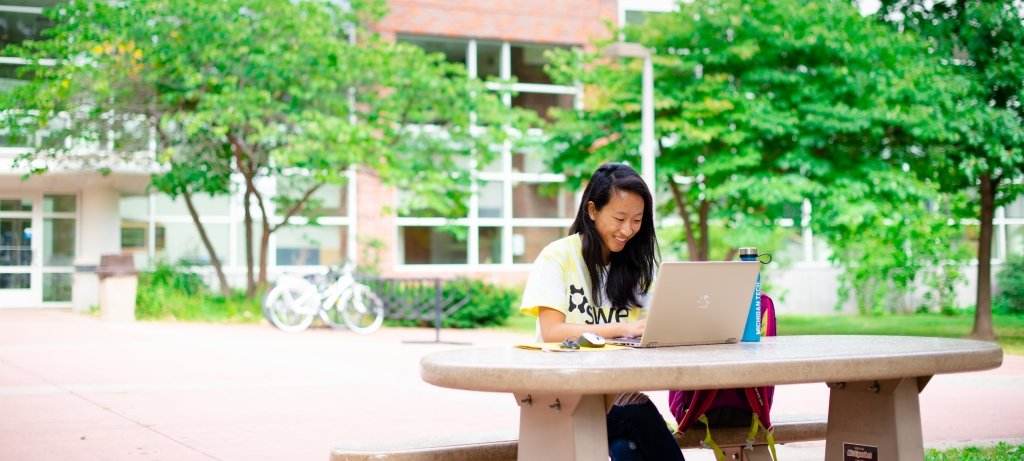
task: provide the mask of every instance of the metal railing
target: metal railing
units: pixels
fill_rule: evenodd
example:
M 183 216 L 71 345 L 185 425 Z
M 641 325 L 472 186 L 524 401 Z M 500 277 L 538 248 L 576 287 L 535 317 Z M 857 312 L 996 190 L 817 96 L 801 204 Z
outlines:
M 402 320 L 410 320 L 433 323 L 435 331 L 435 342 L 440 344 L 440 333 L 444 320 L 469 303 L 472 297 L 468 295 L 461 297 L 444 291 L 445 280 L 438 278 L 390 278 L 367 276 L 357 276 L 358 281 L 367 285 L 380 297 L 384 304 L 387 319 Z

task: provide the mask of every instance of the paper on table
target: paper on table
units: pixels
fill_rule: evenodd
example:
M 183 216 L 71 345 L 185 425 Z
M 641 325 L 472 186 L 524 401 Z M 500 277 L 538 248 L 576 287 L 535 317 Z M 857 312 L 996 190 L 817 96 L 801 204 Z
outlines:
M 562 348 L 560 342 L 536 342 L 534 343 L 525 343 L 517 344 L 516 347 L 518 348 L 530 350 L 539 350 L 549 352 L 588 352 L 625 349 L 628 347 L 622 346 L 605 344 L 605 346 L 597 348 L 583 347 L 576 349 L 572 349 Z

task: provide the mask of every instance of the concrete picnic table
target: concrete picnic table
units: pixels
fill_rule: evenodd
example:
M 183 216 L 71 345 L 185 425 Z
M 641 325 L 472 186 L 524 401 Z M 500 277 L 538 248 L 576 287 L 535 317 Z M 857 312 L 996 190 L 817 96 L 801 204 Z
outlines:
M 830 387 L 826 461 L 924 459 L 918 395 L 933 375 L 998 368 L 1002 362 L 1002 351 L 996 344 L 962 339 L 892 336 L 814 335 L 770 337 L 751 343 L 577 352 L 544 352 L 513 347 L 469 348 L 430 353 L 420 361 L 421 378 L 432 385 L 454 389 L 512 393 L 520 407 L 519 460 L 607 460 L 605 413 L 608 401 L 621 392 L 678 389 L 703 389 L 822 382 Z

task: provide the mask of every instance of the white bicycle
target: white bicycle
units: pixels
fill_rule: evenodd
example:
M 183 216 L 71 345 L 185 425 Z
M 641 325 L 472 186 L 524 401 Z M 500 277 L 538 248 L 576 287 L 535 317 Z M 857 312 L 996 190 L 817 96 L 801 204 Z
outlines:
M 315 274 L 303 277 L 285 275 L 279 278 L 272 289 L 265 295 L 262 306 L 264 316 L 276 327 L 287 332 L 299 332 L 308 328 L 317 317 L 332 328 L 346 328 L 357 333 L 368 334 L 377 331 L 382 324 L 385 316 L 383 302 L 367 285 L 357 282 L 353 276 L 354 265 L 350 260 L 339 270 L 329 270 L 327 274 Z

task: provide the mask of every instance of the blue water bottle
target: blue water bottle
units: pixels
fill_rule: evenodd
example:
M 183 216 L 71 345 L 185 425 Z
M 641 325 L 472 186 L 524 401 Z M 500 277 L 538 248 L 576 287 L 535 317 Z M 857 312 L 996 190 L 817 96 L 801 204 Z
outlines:
M 748 342 L 760 342 L 761 318 L 760 291 L 760 273 L 758 273 L 743 335 L 741 341 Z M 739 256 L 742 261 L 758 261 L 758 256 L 757 249 L 752 247 L 744 247 L 739 249 Z

